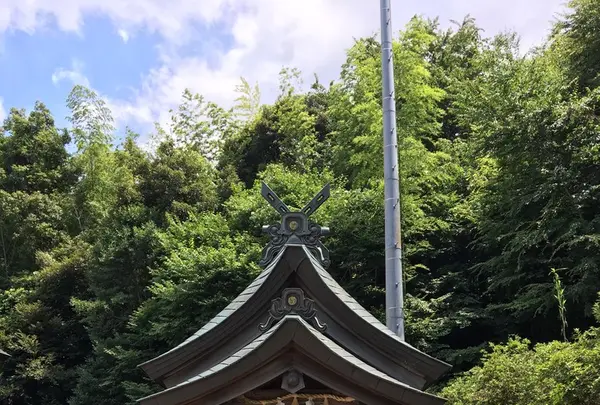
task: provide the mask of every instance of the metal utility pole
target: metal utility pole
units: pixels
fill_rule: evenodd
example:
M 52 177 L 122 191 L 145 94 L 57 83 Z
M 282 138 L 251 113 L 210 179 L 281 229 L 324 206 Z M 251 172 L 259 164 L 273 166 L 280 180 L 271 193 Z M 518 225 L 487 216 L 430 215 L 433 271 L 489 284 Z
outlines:
M 405 340 L 404 327 L 404 316 L 402 262 L 400 212 L 400 202 L 397 137 L 393 62 L 391 17 L 390 0 L 380 0 L 381 10 L 381 28 L 383 91 L 383 120 L 384 164 L 385 214 L 385 251 L 386 291 L 386 319 L 387 327 L 399 336 L 401 340 Z

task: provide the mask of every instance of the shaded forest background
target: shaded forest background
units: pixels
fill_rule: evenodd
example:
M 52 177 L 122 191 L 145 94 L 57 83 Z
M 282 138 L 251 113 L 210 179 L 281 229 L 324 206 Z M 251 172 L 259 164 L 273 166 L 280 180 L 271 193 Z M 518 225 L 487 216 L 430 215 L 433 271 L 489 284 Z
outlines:
M 187 91 L 169 126 L 155 130 L 152 149 L 140 147 L 133 132 L 117 143 L 110 110 L 93 91 L 76 85 L 68 99 L 71 128 L 56 128 L 51 112 L 39 101 L 31 112 L 12 108 L 0 138 L 0 347 L 13 354 L 0 371 L 0 403 L 14 405 L 125 405 L 157 389 L 136 366 L 184 340 L 233 299 L 260 271 L 257 265 L 265 240 L 260 228 L 276 216 L 260 196 L 259 183 L 263 179 L 294 209 L 311 198 L 327 181 L 332 183 L 332 197 L 314 218 L 333 231 L 325 242 L 332 254 L 331 274 L 370 311 L 384 320 L 383 176 L 380 45 L 375 37 L 356 40 L 334 84 L 315 82 L 304 92 L 296 69 L 282 69 L 279 98 L 271 105 L 260 105 L 259 89 L 242 80 L 236 107 L 228 110 Z M 599 404 L 600 392 L 600 309 L 597 304 L 600 279 L 600 0 L 573 0 L 568 14 L 558 18 L 546 44 L 523 55 L 514 32 L 487 38 L 471 17 L 443 31 L 436 21 L 414 18 L 396 37 L 394 44 L 405 261 L 407 342 L 454 365 L 453 374 L 432 389 L 450 399 L 450 404 Z

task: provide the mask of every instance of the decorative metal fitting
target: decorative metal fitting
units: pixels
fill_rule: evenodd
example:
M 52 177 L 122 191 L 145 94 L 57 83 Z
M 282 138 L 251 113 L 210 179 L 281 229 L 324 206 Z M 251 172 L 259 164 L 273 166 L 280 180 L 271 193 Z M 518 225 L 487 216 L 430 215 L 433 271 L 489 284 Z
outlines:
M 305 297 L 303 289 L 298 288 L 287 288 L 282 291 L 281 297 L 274 299 L 269 310 L 269 317 L 265 323 L 259 325 L 259 330 L 265 331 L 276 322 L 280 321 L 285 316 L 289 314 L 296 314 L 300 316 L 304 319 L 312 322 L 314 327 L 321 331 L 325 331 L 327 325 L 320 322 L 317 316 L 317 312 L 314 301 Z
M 305 385 L 302 373 L 296 370 L 291 370 L 283 375 L 282 380 L 281 388 L 293 394 L 299 391 L 305 387 Z
M 277 224 L 263 226 L 262 230 L 269 235 L 271 239 L 269 243 L 263 250 L 263 254 L 259 266 L 267 267 L 287 243 L 296 243 L 305 245 L 317 260 L 326 268 L 330 265 L 329 253 L 320 240 L 320 236 L 325 236 L 329 234 L 329 228 L 318 226 L 307 218 L 318 209 L 330 196 L 330 185 L 328 184 L 299 212 L 291 212 L 289 209 L 273 191 L 263 182 L 262 187 L 261 194 L 277 212 L 281 214 L 282 218 L 281 223 Z

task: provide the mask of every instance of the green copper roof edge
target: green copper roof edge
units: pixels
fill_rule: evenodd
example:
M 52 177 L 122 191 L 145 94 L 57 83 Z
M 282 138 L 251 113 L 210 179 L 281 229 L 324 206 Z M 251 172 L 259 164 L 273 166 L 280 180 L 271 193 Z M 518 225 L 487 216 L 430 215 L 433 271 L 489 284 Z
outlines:
M 227 319 L 231 314 L 220 318 L 218 322 L 214 322 L 219 318 L 220 314 L 234 306 L 234 302 L 237 308 L 232 313 L 238 310 L 254 295 L 268 278 L 274 268 L 285 253 L 285 249 L 283 249 L 275 260 L 266 268 L 229 304 L 196 332 L 178 345 L 167 351 L 149 360 L 139 364 L 138 366 L 146 371 L 145 368 L 150 365 L 156 363 L 178 351 L 189 344 L 210 331 Z M 248 295 L 247 291 L 255 287 L 258 287 Z M 210 327 L 206 327 L 211 324 L 214 325 Z M 243 297 L 240 301 L 237 300 Z M 258 279 L 261 281 L 257 283 Z
M 366 321 L 376 329 L 382 332 L 397 344 L 406 348 L 410 351 L 426 359 L 430 362 L 438 365 L 438 368 L 445 369 L 440 376 L 451 369 L 451 365 L 440 360 L 418 349 L 401 339 L 384 325 L 359 303 L 346 291 L 337 282 L 329 273 L 329 272 L 322 267 L 318 261 L 314 259 L 304 246 L 302 246 L 313 267 L 326 285 L 340 300 L 348 309 Z M 347 300 L 359 307 L 359 310 L 349 307 Z M 343 297 L 339 295 L 343 293 Z
M 388 382 L 400 388 L 431 399 L 444 400 L 435 395 L 420 390 L 407 384 L 397 380 L 383 372 L 369 365 L 340 346 L 325 335 L 316 330 L 308 323 L 300 317 L 296 315 L 286 315 L 285 317 L 266 332 L 230 356 L 234 357 L 248 348 L 252 349 L 225 365 L 226 359 L 209 369 L 177 385 L 162 391 L 145 397 L 138 400 L 138 402 L 147 400 L 161 396 L 167 393 L 173 392 L 183 388 L 188 385 L 222 372 L 250 355 L 277 338 L 278 331 L 291 324 L 296 324 L 301 328 L 289 339 L 282 344 L 284 347 L 296 341 L 295 335 L 299 332 L 309 333 L 315 343 L 323 345 L 330 353 L 351 366 L 359 368 L 368 373 L 372 376 Z M 312 345 L 306 349 L 315 348 Z M 310 354 L 310 349 L 305 351 Z M 213 371 L 210 370 L 219 368 Z
M 264 333 L 260 335 L 251 342 L 230 356 L 231 357 L 242 351 L 249 346 L 255 344 L 255 342 L 260 341 L 260 343 L 251 351 L 247 354 L 241 356 L 230 365 L 243 359 L 250 353 L 266 343 L 269 337 L 276 333 L 280 329 L 286 325 L 286 320 L 290 320 L 285 318 L 284 318 L 270 329 Z M 190 384 L 200 379 L 193 377 L 165 390 L 152 394 L 137 400 L 138 402 L 150 399 L 181 388 L 186 385 Z M 210 369 L 214 368 L 223 363 L 222 361 Z M 207 372 L 199 373 L 199 376 Z
M 275 260 L 236 298 L 234 302 L 244 295 L 243 301 L 237 303 L 235 309 L 225 316 L 219 315 L 231 308 L 233 302 L 195 333 L 179 345 L 160 355 L 139 365 L 152 379 L 160 379 L 165 375 L 163 371 L 153 372 L 147 368 L 158 363 L 186 347 L 211 331 L 216 327 L 222 324 L 247 303 L 263 286 L 273 273 L 274 269 L 279 263 L 287 251 L 287 247 L 301 248 L 312 267 L 324 284 L 343 304 L 346 308 L 380 332 L 394 345 L 398 345 L 419 358 L 437 369 L 428 379 L 434 381 L 450 369 L 450 365 L 423 352 L 401 340 L 363 307 L 334 280 L 331 276 L 302 244 L 286 244 L 284 249 L 280 251 Z M 248 290 L 254 288 L 251 294 L 245 294 Z M 358 310 L 349 306 L 348 302 L 352 303 Z M 381 351 L 381 347 L 375 347 L 376 350 Z

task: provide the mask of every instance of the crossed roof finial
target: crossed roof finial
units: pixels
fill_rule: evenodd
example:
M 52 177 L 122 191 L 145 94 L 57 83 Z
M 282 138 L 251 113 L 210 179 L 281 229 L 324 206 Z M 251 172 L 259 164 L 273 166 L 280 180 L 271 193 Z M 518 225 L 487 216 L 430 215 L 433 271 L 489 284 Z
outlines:
M 328 251 L 320 242 L 319 238 L 328 234 L 330 230 L 325 227 L 321 227 L 308 219 L 330 196 L 330 185 L 326 184 L 320 192 L 299 212 L 292 212 L 286 205 L 268 185 L 263 182 L 262 185 L 261 194 L 274 209 L 281 215 L 282 219 L 281 223 L 272 225 L 263 226 L 263 231 L 267 233 L 271 237 L 271 241 L 264 249 L 260 265 L 266 267 L 282 249 L 287 244 L 301 244 L 306 246 L 321 263 L 325 268 L 330 264 Z
M 261 194 L 274 209 L 282 215 L 290 212 L 289 208 L 281 200 L 277 195 L 264 181 L 262 184 Z M 328 183 L 323 188 L 300 212 L 304 213 L 307 217 L 314 213 L 330 196 L 330 184 Z

